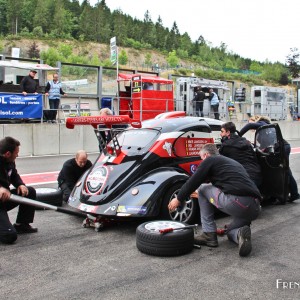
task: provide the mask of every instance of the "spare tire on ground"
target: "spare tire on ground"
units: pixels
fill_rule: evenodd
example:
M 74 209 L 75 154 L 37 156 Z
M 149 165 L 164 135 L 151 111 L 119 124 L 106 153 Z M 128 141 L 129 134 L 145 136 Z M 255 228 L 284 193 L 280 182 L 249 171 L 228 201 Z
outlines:
M 167 221 L 156 221 L 146 222 L 138 226 L 136 230 L 136 243 L 138 250 L 146 254 L 157 256 L 173 256 L 182 255 L 190 252 L 193 250 L 194 240 L 194 232 L 192 228 L 183 229 L 188 225 L 181 222 L 173 221 Z M 162 234 L 158 231 L 161 229 L 165 229 L 168 228 L 183 228 L 174 231 Z
M 36 191 L 36 200 L 45 203 L 50 204 L 56 206 L 62 206 L 63 200 L 63 195 L 61 190 L 60 189 L 50 188 L 37 188 Z

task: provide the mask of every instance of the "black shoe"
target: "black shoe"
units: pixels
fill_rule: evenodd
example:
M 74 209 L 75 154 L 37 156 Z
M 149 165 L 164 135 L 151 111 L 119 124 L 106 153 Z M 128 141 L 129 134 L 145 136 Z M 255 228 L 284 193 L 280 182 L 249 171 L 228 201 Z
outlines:
M 27 233 L 35 233 L 39 230 L 36 228 L 35 228 L 28 224 L 24 223 L 18 225 L 16 224 L 13 225 L 16 230 L 18 234 Z
M 284 201 L 280 201 L 282 200 L 276 198 L 272 200 L 271 204 L 274 205 L 284 205 L 287 203 Z
M 196 237 L 194 237 L 194 244 L 199 245 L 205 245 L 209 247 L 218 247 L 218 243 L 217 234 L 216 232 L 203 232 L 200 236 Z
M 299 193 L 295 195 L 292 195 L 289 197 L 288 202 L 292 202 L 299 199 L 300 198 L 300 194 Z
M 239 251 L 239 255 L 243 257 L 249 255 L 252 249 L 251 238 L 251 230 L 249 226 L 243 226 L 243 227 L 239 229 L 238 236 Z

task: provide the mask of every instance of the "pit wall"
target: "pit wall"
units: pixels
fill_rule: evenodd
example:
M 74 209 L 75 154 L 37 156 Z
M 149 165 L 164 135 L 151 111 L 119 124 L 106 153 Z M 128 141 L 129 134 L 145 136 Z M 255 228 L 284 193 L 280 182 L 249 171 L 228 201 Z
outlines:
M 21 143 L 19 157 L 32 156 L 57 155 L 67 154 L 74 154 L 78 149 L 83 149 L 90 153 L 97 152 L 99 151 L 97 139 L 92 126 L 77 126 L 73 129 L 67 129 L 65 124 L 56 124 L 38 123 L 34 124 L 0 124 L 0 138 L 7 136 L 11 136 L 19 140 Z M 284 138 L 289 141 L 296 140 L 300 140 L 300 121 L 279 121 L 280 127 Z M 238 131 L 247 123 L 246 122 L 235 122 Z M 253 132 L 249 132 L 244 136 L 251 141 L 253 141 L 254 134 Z

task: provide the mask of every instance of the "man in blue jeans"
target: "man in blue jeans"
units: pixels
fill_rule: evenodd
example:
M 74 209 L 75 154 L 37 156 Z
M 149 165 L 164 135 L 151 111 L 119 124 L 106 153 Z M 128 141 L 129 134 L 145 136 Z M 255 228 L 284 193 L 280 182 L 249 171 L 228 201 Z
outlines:
M 172 199 L 169 205 L 169 210 L 173 211 L 193 192 L 198 189 L 198 196 L 203 233 L 199 237 L 195 237 L 195 244 L 204 245 L 211 247 L 217 247 L 218 245 L 216 224 L 214 218 L 214 211 L 215 207 L 220 210 L 233 217 L 232 221 L 227 227 L 227 233 L 228 239 L 239 245 L 239 256 L 245 256 L 249 255 L 252 249 L 251 238 L 251 231 L 250 229 L 251 221 L 257 218 L 261 209 L 260 205 L 261 195 L 258 189 L 242 165 L 236 161 L 232 159 L 218 154 L 218 150 L 214 144 L 205 144 L 200 151 L 201 160 L 203 160 L 197 170 L 181 188 L 176 198 Z

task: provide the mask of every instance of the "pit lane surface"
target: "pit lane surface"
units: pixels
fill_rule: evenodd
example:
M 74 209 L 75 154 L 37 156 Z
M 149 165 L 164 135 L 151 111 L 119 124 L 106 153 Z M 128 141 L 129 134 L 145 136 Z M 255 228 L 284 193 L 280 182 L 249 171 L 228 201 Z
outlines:
M 240 258 L 237 252 L 237 247 L 225 238 L 219 238 L 219 247 L 196 249 L 191 253 L 180 257 L 164 258 L 144 255 L 137 250 L 135 243 L 135 230 L 139 223 L 114 224 L 98 234 L 91 228 L 87 229 L 80 227 L 83 219 L 51 211 L 37 211 L 34 224 L 40 229 L 37 234 L 19 236 L 16 244 L 8 246 L 0 244 L 0 279 L 1 299 L 164 299 L 300 299 L 300 258 L 300 199 L 293 203 L 282 206 L 265 207 L 259 219 L 253 222 L 252 230 L 253 250 L 250 257 Z M 30 158 L 26 159 L 18 158 L 17 165 L 20 174 L 53 172 L 59 169 L 63 161 L 70 157 Z M 300 154 L 291 155 L 291 165 L 293 173 L 299 185 L 300 179 Z M 218 226 L 222 226 L 228 222 L 228 216 L 217 219 Z M 10 212 L 11 222 L 15 221 L 16 209 Z M 47 183 L 46 185 L 55 187 L 57 183 Z

